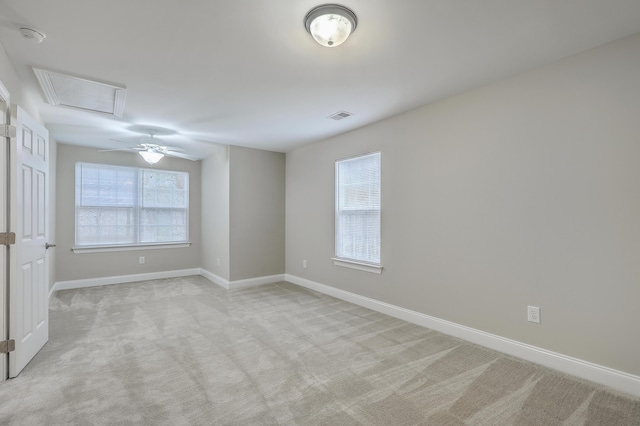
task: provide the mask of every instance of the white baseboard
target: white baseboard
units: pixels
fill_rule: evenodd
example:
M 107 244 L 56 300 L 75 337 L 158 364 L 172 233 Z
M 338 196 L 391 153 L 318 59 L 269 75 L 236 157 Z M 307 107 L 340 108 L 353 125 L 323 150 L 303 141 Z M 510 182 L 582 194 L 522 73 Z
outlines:
M 230 289 L 230 282 L 227 280 L 205 269 L 200 268 L 200 275 L 212 282 L 226 289 Z
M 254 278 L 239 280 L 231 281 L 229 284 L 229 289 L 235 289 L 244 288 L 262 285 L 280 282 L 285 280 L 285 274 L 277 274 L 279 275 L 266 276 Z
M 50 297 L 56 291 L 61 290 L 82 288 L 106 285 L 126 283 L 158 279 L 180 277 L 185 276 L 200 275 L 201 272 L 200 268 L 166 271 L 127 275 L 94 278 L 64 281 L 56 282 L 50 292 Z
M 640 376 L 633 375 L 589 362 L 506 338 L 400 307 L 329 286 L 289 274 L 285 274 L 285 281 L 385 314 L 400 319 L 484 346 L 497 351 L 533 362 L 575 376 L 598 383 L 635 396 L 640 396 Z
M 124 283 L 167 278 L 172 278 L 184 276 L 201 275 L 216 284 L 226 289 L 236 289 L 257 286 L 282 281 L 286 278 L 284 274 L 275 275 L 232 281 L 227 280 L 207 270 L 199 268 L 148 273 L 105 277 L 56 282 L 51 288 L 49 292 L 50 299 L 57 290 L 74 289 Z
M 276 275 L 259 277 L 247 279 L 231 281 L 225 279 L 205 269 L 201 269 L 200 275 L 201 275 L 214 283 L 226 289 L 235 289 L 244 288 L 262 285 L 279 282 L 285 280 L 285 274 L 280 274 Z
M 49 291 L 49 301 L 51 301 L 51 299 L 57 290 L 57 282 L 55 282 L 51 287 Z

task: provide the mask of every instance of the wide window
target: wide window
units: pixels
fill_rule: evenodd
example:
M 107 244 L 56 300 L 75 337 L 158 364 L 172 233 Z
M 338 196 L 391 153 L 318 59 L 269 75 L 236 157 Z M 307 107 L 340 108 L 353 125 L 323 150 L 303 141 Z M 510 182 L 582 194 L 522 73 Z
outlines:
M 381 261 L 380 257 L 381 185 L 381 154 L 377 152 L 336 162 L 336 256 L 334 260 L 368 264 L 379 266 Z
M 77 162 L 76 167 L 76 226 L 75 241 L 76 247 L 127 246 L 182 243 L 188 242 L 189 174 L 184 172 L 148 169 Z

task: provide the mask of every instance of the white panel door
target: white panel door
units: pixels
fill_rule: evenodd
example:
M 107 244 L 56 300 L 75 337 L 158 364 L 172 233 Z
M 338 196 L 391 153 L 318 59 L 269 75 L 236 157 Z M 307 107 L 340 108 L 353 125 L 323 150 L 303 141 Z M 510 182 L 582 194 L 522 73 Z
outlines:
M 11 124 L 16 126 L 16 137 L 11 139 L 10 162 L 11 173 L 10 192 L 10 226 L 16 235 L 16 243 L 9 248 L 10 270 L 10 280 L 9 289 L 10 301 L 9 330 L 10 338 L 15 340 L 15 350 L 9 354 L 9 377 L 16 377 L 48 340 L 48 266 L 46 247 L 49 232 L 48 191 L 49 149 L 48 130 L 45 128 L 18 106 L 11 105 Z
M 7 147 L 9 143 L 9 138 L 0 138 L 0 232 L 8 232 L 7 213 L 7 181 L 6 181 L 8 162 L 6 146 Z M 7 303 L 7 251 L 7 247 L 0 244 L 0 340 L 4 340 L 8 339 L 7 317 L 8 312 L 6 311 Z M 8 121 L 9 105 L 9 93 L 0 81 L 0 124 L 4 124 Z M 8 376 L 8 354 L 0 354 L 0 381 L 5 380 Z

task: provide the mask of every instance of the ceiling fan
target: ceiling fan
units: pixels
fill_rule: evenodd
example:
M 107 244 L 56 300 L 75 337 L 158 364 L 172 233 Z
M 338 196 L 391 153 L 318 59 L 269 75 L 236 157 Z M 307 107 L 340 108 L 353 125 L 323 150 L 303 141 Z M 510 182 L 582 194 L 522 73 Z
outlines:
M 110 151 L 134 151 L 139 153 L 147 163 L 151 165 L 155 164 L 165 156 L 169 156 L 187 159 L 193 161 L 198 161 L 195 157 L 189 155 L 181 148 L 172 146 L 168 146 L 159 144 L 160 140 L 153 138 L 158 131 L 154 129 L 145 129 L 149 134 L 149 138 L 143 138 L 138 145 L 124 148 L 116 149 L 102 150 L 103 152 Z M 126 143 L 126 142 L 114 139 L 110 139 L 117 142 Z

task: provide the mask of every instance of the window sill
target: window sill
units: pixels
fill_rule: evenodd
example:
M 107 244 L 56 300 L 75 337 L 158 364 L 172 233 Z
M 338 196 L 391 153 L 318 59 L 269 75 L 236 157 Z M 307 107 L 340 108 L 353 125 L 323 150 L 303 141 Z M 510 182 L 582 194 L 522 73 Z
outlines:
M 143 250 L 165 249 L 180 248 L 185 248 L 191 246 L 190 241 L 185 243 L 175 243 L 153 244 L 129 246 L 117 245 L 119 246 L 96 246 L 74 247 L 71 250 L 76 254 L 108 252 Z
M 336 258 L 332 258 L 334 265 L 358 270 L 377 274 L 381 274 L 383 268 L 382 265 L 365 263 L 355 261 L 351 260 Z

